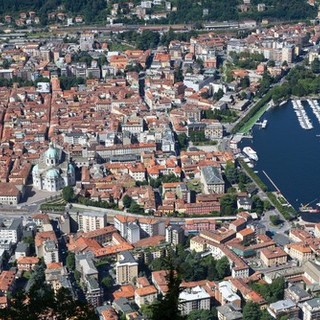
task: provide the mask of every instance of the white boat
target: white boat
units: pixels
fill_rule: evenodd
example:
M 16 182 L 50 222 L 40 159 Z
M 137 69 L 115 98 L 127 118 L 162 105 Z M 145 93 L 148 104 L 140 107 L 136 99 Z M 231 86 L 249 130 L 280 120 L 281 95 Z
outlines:
M 285 100 L 283 101 L 278 105 L 281 106 L 287 103 L 288 101 L 289 100 Z
M 244 146 L 243 151 L 249 158 L 253 160 L 258 161 L 258 157 L 256 152 L 250 147 L 245 147 Z

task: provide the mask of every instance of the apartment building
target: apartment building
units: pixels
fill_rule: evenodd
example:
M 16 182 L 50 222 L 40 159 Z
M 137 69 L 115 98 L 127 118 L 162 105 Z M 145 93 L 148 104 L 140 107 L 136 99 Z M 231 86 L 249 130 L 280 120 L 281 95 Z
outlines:
M 260 257 L 265 266 L 270 267 L 279 265 L 287 263 L 288 256 L 286 252 L 280 248 L 278 247 L 274 248 L 268 248 L 262 249 L 260 253 Z
M 96 211 L 92 212 L 86 211 L 88 212 L 80 212 L 77 214 L 78 230 L 81 230 L 85 232 L 88 232 L 103 228 L 107 226 L 107 214 L 103 212 Z
M 184 289 L 179 295 L 181 314 L 183 315 L 187 315 L 191 312 L 195 310 L 210 310 L 210 296 L 206 291 L 205 289 L 199 286 L 196 286 L 196 287 Z
M 129 283 L 133 282 L 133 279 L 138 277 L 138 264 L 137 262 L 129 251 L 125 251 L 118 255 L 118 260 L 115 266 L 116 272 L 116 280 L 117 284 L 122 284 Z

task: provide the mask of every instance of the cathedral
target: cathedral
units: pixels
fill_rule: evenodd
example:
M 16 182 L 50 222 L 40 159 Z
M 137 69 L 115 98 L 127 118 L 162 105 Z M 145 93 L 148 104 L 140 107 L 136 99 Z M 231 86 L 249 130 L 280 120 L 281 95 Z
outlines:
M 41 155 L 38 165 L 35 165 L 32 171 L 33 185 L 36 189 L 49 191 L 54 192 L 59 190 L 66 186 L 75 185 L 75 169 L 72 163 L 69 162 L 65 153 L 63 150 L 54 147 L 53 144 L 50 144 L 49 149 Z

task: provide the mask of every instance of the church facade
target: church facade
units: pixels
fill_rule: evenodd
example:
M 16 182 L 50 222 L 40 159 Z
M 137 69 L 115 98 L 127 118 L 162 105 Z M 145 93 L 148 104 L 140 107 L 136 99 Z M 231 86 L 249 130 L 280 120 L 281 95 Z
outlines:
M 70 186 L 75 185 L 76 180 L 75 177 L 75 169 L 72 163 L 67 160 L 67 156 L 63 150 L 57 148 L 50 144 L 49 149 L 41 155 L 39 163 L 35 165 L 32 171 L 33 185 L 36 189 L 49 191 L 54 192 L 59 190 L 66 186 Z

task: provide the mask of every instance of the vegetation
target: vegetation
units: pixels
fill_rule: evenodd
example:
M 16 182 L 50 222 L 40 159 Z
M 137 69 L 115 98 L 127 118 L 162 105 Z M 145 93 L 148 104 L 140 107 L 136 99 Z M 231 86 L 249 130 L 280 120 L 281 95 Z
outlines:
M 238 116 L 236 112 L 229 109 L 219 110 L 217 109 L 213 110 L 209 109 L 204 111 L 204 118 L 209 119 L 215 119 L 224 123 L 230 123 L 235 122 L 238 118 Z
M 62 76 L 58 79 L 60 79 L 60 85 L 62 90 L 70 90 L 71 87 L 76 87 L 81 84 L 85 84 L 85 79 L 81 78 L 77 78 L 73 76 L 69 77 L 65 76 Z
M 112 199 L 111 198 L 110 202 L 104 201 L 98 201 L 92 200 L 88 198 L 80 196 L 79 196 L 73 201 L 83 205 L 96 207 L 110 209 L 118 210 L 118 208 L 117 204 L 113 203 Z
M 260 320 L 261 318 L 261 312 L 260 307 L 257 303 L 249 302 L 244 306 L 243 311 L 243 319 L 246 320 Z
M 236 167 L 236 166 L 232 161 L 228 161 L 225 168 L 224 173 L 224 174 L 230 185 L 237 184 L 238 184 L 238 186 L 241 191 L 245 191 L 247 186 L 251 181 L 251 180 L 243 171 Z
M 269 217 L 272 224 L 276 226 L 280 224 L 281 222 L 281 220 L 278 215 L 272 215 Z
M 264 204 L 264 203 L 260 198 L 258 195 L 254 195 L 252 198 L 252 211 L 256 212 L 259 215 L 261 215 L 265 209 Z
M 234 194 L 224 194 L 220 199 L 220 215 L 223 216 L 231 216 L 236 214 L 237 210 L 237 196 Z
M 71 270 L 75 270 L 75 254 L 73 252 L 69 251 L 68 250 L 68 254 L 66 260 L 66 266 Z
M 269 303 L 273 303 L 280 300 L 284 299 L 285 281 L 283 277 L 279 277 L 274 280 L 271 284 L 263 283 L 264 284 L 258 283 L 250 283 L 250 287 L 257 292 L 262 295 L 263 298 Z
M 74 16 L 76 15 L 80 15 L 84 16 L 86 23 L 101 22 L 105 20 L 105 17 L 107 5 L 107 0 L 79 0 L 75 1 L 61 0 L 39 0 L 35 1 L 25 0 L 16 0 L 12 1 L 0 0 L 0 15 L 7 14 L 15 15 L 19 12 L 24 11 L 35 11 L 39 15 L 42 25 L 46 25 L 48 23 L 48 19 L 47 14 L 53 11 L 57 11 L 58 6 L 63 6 L 66 12 L 67 12 Z
M 114 284 L 113 278 L 109 275 L 108 275 L 104 277 L 101 282 L 102 282 L 102 283 L 107 290 L 111 289 L 113 286 L 113 282 Z
M 93 319 L 91 320 L 98 319 L 93 308 L 84 303 L 73 299 L 71 294 L 68 289 L 62 288 L 55 295 L 51 286 L 47 284 L 45 280 L 44 267 L 42 264 L 38 264 L 31 275 L 30 280 L 32 284 L 30 289 L 27 293 L 18 290 L 14 293 L 10 302 L 10 308 L 0 309 L 0 319 L 13 320 L 30 320 L 47 318 L 49 314 L 56 319 L 59 320 L 67 319 L 71 317 L 78 320 Z
M 149 181 L 151 187 L 152 186 L 154 188 L 158 188 L 164 183 L 179 182 L 180 180 L 181 179 L 172 173 L 170 174 L 161 176 L 156 179 L 152 179 L 152 177 Z
M 298 20 L 311 18 L 315 18 L 317 14 L 317 10 L 316 6 L 310 6 L 305 0 L 293 0 L 289 3 L 284 1 L 268 0 L 266 10 L 262 12 L 258 12 L 256 8 L 259 0 L 253 1 L 251 9 L 247 12 L 239 13 L 237 6 L 240 3 L 236 0 L 226 0 L 222 2 L 219 0 L 204 0 L 200 2 L 196 2 L 192 0 L 174 0 L 171 5 L 178 9 L 169 13 L 167 18 L 157 19 L 157 23 L 173 24 L 184 23 L 194 23 L 195 28 L 200 28 L 203 21 L 231 21 L 248 18 L 256 20 L 260 20 L 264 18 L 270 18 L 278 20 Z M 48 24 L 48 13 L 57 11 L 59 7 L 72 16 L 81 15 L 83 16 L 87 24 L 94 23 L 106 23 L 106 17 L 114 3 L 119 3 L 116 22 L 140 24 L 145 22 L 134 15 L 129 17 L 130 10 L 124 1 L 90 0 L 79 0 L 75 1 L 63 0 L 39 0 L 35 1 L 25 0 L 16 0 L 10 1 L 4 0 L 0 0 L 0 15 L 10 14 L 16 17 L 18 12 L 27 11 L 34 11 L 39 15 L 42 25 Z M 147 10 L 149 14 L 160 11 L 164 7 L 156 5 Z M 166 38 L 162 41 L 166 44 Z M 136 5 L 139 2 L 135 1 Z
M 217 316 L 217 312 L 215 308 L 211 309 L 213 310 L 194 310 L 189 313 L 187 317 L 187 320 L 214 320 L 218 319 Z
M 73 201 L 75 198 L 74 190 L 72 186 L 67 186 L 63 188 L 62 192 L 62 196 L 65 202 L 73 202 Z
M 40 205 L 40 209 L 44 211 L 54 211 L 61 212 L 65 210 L 66 203 L 65 203 L 64 199 L 58 198 L 59 199 L 51 200 L 49 201 Z
M 282 205 L 277 198 L 272 192 L 267 192 L 267 195 L 270 201 L 269 203 L 264 203 L 264 207 L 265 209 L 270 208 L 270 203 L 276 207 L 286 220 L 291 220 L 295 218 L 296 214 L 296 212 L 293 207 L 286 205 Z M 245 162 L 241 160 L 239 160 L 239 162 L 241 166 L 247 173 L 250 177 L 262 190 L 266 192 L 268 190 L 267 186 L 263 183 L 259 176 L 255 174 L 251 168 L 249 168 Z
M 179 269 L 182 279 L 188 281 L 196 281 L 204 279 L 213 280 L 221 280 L 225 277 L 231 275 L 228 258 L 224 257 L 216 261 L 212 256 L 208 256 L 203 259 L 198 253 L 185 251 L 181 245 L 177 247 L 176 252 L 171 252 L 173 266 Z M 157 258 L 152 261 L 150 265 L 150 270 L 155 271 L 162 270 L 166 268 L 166 260 L 162 258 Z
M 230 52 L 230 56 L 233 60 L 233 64 L 237 67 L 247 69 L 255 69 L 261 62 L 265 61 L 264 55 L 260 53 L 256 53 L 242 52 L 238 54 L 239 53 L 234 52 Z
M 188 138 L 186 134 L 184 133 L 182 133 L 177 135 L 177 140 L 179 147 L 180 150 L 186 150 L 188 145 Z
M 275 194 L 271 192 L 267 192 L 267 195 L 270 201 L 278 210 L 286 220 L 293 220 L 296 216 L 297 214 L 295 210 L 292 206 L 284 205 L 281 204 Z
M 268 102 L 271 100 L 272 96 L 272 91 L 269 91 L 265 96 L 254 105 L 242 120 L 237 123 L 234 127 L 232 131 L 232 133 L 243 132 L 247 132 L 252 126 L 256 121 L 257 119 L 253 117 L 264 107 L 266 108 Z M 248 129 L 247 124 L 252 118 L 254 119 L 254 123 L 250 122 L 250 125 Z
M 246 303 L 243 309 L 243 319 L 248 320 L 273 320 L 274 318 L 270 315 L 266 309 L 265 310 L 261 310 L 259 305 L 256 303 L 249 301 L 251 302 Z
M 240 160 L 239 161 L 239 162 L 241 166 L 246 172 L 249 176 L 263 191 L 267 191 L 268 190 L 267 186 L 263 183 L 259 176 L 255 174 L 253 170 L 250 168 L 248 166 L 244 161 Z

